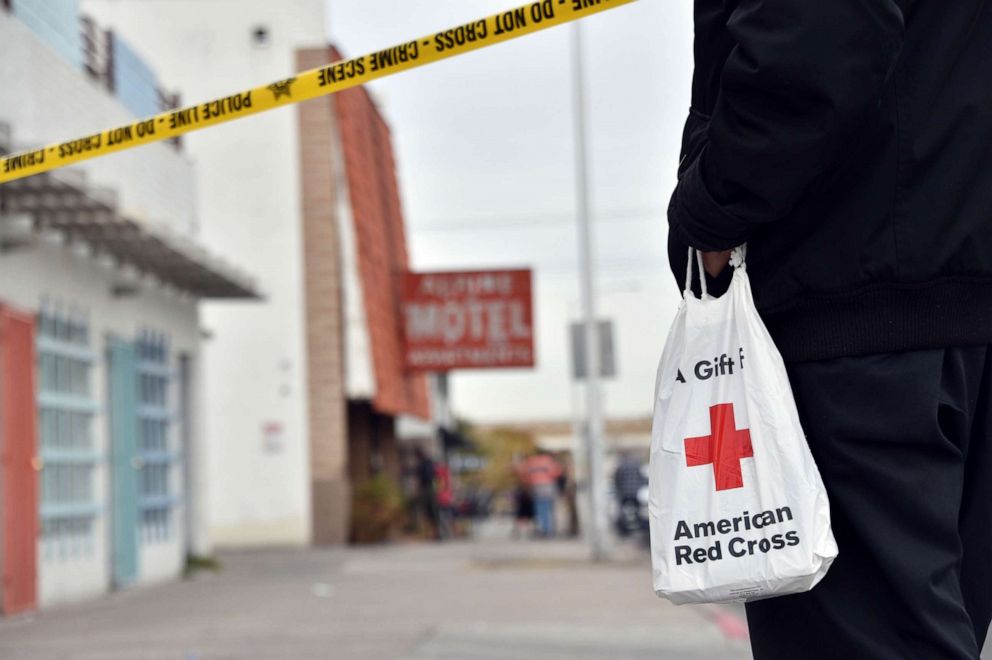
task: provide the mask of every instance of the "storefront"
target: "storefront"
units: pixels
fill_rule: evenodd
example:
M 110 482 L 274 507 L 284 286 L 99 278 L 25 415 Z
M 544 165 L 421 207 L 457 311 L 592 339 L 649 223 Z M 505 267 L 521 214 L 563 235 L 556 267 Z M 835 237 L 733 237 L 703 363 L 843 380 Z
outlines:
M 201 333 L 197 301 L 209 298 L 256 298 L 252 281 L 206 254 L 189 239 L 122 216 L 110 194 L 89 190 L 81 176 L 52 172 L 0 186 L 0 419 L 0 444 L 5 458 L 0 483 L 4 615 L 99 595 L 111 589 L 179 577 L 199 529 L 203 494 L 195 473 L 203 468 L 203 440 L 199 433 Z

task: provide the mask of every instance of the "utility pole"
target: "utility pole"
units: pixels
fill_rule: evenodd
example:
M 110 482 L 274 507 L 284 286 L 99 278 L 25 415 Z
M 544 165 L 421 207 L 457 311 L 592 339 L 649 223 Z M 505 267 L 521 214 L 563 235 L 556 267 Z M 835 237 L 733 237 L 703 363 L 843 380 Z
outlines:
M 585 328 L 585 358 L 587 369 L 585 423 L 581 425 L 586 452 L 590 518 L 587 525 L 593 560 L 600 561 L 607 558 L 607 535 L 608 531 L 603 445 L 603 422 L 600 395 L 600 357 L 595 302 L 595 276 L 592 249 L 592 230 L 589 207 L 589 184 L 585 95 L 581 22 L 574 22 L 573 27 L 573 94 L 576 159 L 576 197 L 581 310 Z
M 444 443 L 445 429 L 453 430 L 450 408 L 449 387 L 449 373 L 445 371 L 435 373 L 435 391 L 437 398 L 435 404 L 436 408 L 435 429 L 437 446 L 439 453 L 438 458 L 447 461 L 448 457 Z

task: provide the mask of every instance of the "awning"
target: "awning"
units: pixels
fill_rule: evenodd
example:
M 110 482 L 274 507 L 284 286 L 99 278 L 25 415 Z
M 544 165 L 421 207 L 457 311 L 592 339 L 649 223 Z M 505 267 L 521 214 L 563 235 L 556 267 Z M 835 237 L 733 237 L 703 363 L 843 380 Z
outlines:
M 0 185 L 0 222 L 4 217 L 29 218 L 35 231 L 54 230 L 64 233 L 68 240 L 85 242 L 96 254 L 109 256 L 122 265 L 128 265 L 165 283 L 199 298 L 227 299 L 238 298 L 257 299 L 261 297 L 252 278 L 207 251 L 187 237 L 162 227 L 124 217 L 117 210 L 116 196 L 113 192 L 87 188 L 85 178 L 80 171 L 61 170 L 32 176 Z
M 440 428 L 442 442 L 446 451 L 458 449 L 474 450 L 476 447 L 475 443 L 459 431 L 446 429 L 448 428 Z

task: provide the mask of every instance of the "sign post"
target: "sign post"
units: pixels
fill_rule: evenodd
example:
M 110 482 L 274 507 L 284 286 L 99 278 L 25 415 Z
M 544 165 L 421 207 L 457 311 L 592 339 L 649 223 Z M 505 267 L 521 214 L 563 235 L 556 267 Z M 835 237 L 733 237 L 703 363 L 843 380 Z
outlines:
M 575 24 L 573 28 L 573 77 L 575 132 L 576 200 L 579 246 L 579 270 L 582 313 L 585 331 L 585 363 L 589 374 L 585 386 L 586 397 L 585 422 L 583 429 L 586 453 L 591 524 L 588 526 L 592 557 L 596 562 L 607 559 L 608 528 L 603 440 L 604 427 L 600 395 L 600 363 L 598 330 L 595 303 L 595 275 L 592 251 L 592 228 L 590 214 L 588 160 L 586 143 L 585 90 L 581 25 Z
M 617 375 L 613 322 L 609 320 L 599 320 L 598 325 L 598 334 L 599 344 L 596 349 L 599 355 L 599 378 L 613 378 Z M 572 378 L 577 381 L 583 381 L 588 378 L 589 371 L 587 363 L 586 336 L 586 327 L 584 322 L 572 322 L 569 327 L 572 368 Z

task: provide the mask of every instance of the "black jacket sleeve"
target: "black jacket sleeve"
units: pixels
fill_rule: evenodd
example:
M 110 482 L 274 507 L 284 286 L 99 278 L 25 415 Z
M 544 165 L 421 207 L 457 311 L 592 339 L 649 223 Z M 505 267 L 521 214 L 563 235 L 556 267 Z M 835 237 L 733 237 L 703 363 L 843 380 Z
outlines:
M 757 226 L 785 218 L 813 182 L 839 162 L 865 113 L 878 103 L 884 85 L 898 58 L 904 34 L 904 11 L 897 0 L 741 0 L 726 24 L 735 45 L 724 65 L 718 96 L 708 124 L 685 158 L 680 179 L 668 209 L 672 243 L 704 250 L 726 250 L 745 242 Z

